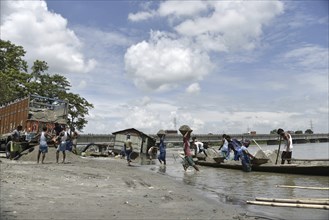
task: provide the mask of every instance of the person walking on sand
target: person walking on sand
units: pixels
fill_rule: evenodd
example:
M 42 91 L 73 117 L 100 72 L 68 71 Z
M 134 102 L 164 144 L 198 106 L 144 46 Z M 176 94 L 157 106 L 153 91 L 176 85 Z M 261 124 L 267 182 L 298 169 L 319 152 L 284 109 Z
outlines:
M 72 151 L 73 153 L 77 154 L 77 139 L 79 135 L 77 131 L 76 132 L 75 128 L 72 128 L 71 131 Z
M 130 157 L 133 149 L 132 146 L 132 141 L 130 140 L 130 136 L 128 133 L 127 138 L 125 144 L 124 143 L 125 149 L 124 148 L 127 159 L 128 166 L 132 165 L 129 163 L 131 163 L 131 159 Z
M 11 139 L 11 141 L 7 143 L 10 143 L 8 147 L 9 147 L 9 157 L 11 160 L 19 156 L 22 149 L 20 144 L 21 140 L 21 133 L 23 129 L 22 125 L 18 125 L 16 129 L 12 132 L 10 137 Z
M 63 126 L 63 132 L 62 130 L 60 134 L 59 133 L 60 141 L 60 142 L 57 148 L 56 153 L 56 163 L 58 163 L 59 157 L 59 152 L 61 151 L 63 155 L 63 158 L 62 163 L 65 163 L 66 154 L 65 154 L 67 142 L 68 136 L 66 128 L 66 126 Z
M 186 171 L 189 166 L 193 166 L 196 171 L 199 171 L 199 169 L 195 164 L 192 157 L 192 153 L 190 147 L 190 138 L 192 130 L 188 130 L 183 137 L 184 155 L 185 155 L 184 160 L 184 162 L 183 167 L 185 171 Z
M 48 148 L 47 139 L 51 139 L 51 136 L 47 133 L 47 129 L 48 130 L 46 126 L 44 126 L 41 133 L 37 134 L 35 138 L 39 138 L 39 149 L 37 157 L 37 163 L 39 164 L 40 157 L 41 153 L 42 155 L 41 163 L 43 164 L 44 162 L 46 153 L 48 153 Z
M 165 166 L 166 164 L 166 147 L 164 141 L 165 135 L 163 135 L 160 137 L 159 152 L 160 152 L 158 156 L 158 159 L 161 164 L 162 164 L 162 161 Z
M 281 156 L 281 164 L 284 164 L 285 162 L 286 159 L 289 165 L 290 164 L 291 164 L 292 153 L 293 145 L 292 141 L 292 137 L 288 132 L 284 132 L 284 130 L 280 128 L 279 128 L 277 132 L 283 139 L 285 141 L 285 145 Z

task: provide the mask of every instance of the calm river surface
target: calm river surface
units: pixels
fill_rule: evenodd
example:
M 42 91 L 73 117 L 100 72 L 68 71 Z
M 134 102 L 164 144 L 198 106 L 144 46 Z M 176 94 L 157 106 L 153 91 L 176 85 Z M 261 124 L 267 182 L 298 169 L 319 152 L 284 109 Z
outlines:
M 254 216 L 259 216 L 271 219 L 305 219 L 309 220 L 316 219 L 329 219 L 329 210 L 315 209 L 261 206 L 245 204 L 247 200 L 255 200 L 256 197 L 277 198 L 288 198 L 292 199 L 305 198 L 329 198 L 329 190 L 317 190 L 275 187 L 278 185 L 303 186 L 329 187 L 329 177 L 296 175 L 256 172 L 247 173 L 237 170 L 206 167 L 200 167 L 201 172 L 196 172 L 190 167 L 185 173 L 181 164 L 181 159 L 176 157 L 181 149 L 175 148 L 167 149 L 167 167 L 160 166 L 157 160 L 153 160 L 153 164 L 141 166 L 140 168 L 159 173 L 192 186 L 199 192 L 204 194 L 215 202 L 222 202 L 241 207 L 247 210 L 249 215 Z M 295 144 L 293 151 L 293 158 L 304 159 L 329 159 L 329 143 L 309 143 L 307 144 Z M 260 145 L 264 151 L 278 149 L 277 145 Z M 248 149 L 253 153 L 259 150 L 257 146 L 251 145 Z

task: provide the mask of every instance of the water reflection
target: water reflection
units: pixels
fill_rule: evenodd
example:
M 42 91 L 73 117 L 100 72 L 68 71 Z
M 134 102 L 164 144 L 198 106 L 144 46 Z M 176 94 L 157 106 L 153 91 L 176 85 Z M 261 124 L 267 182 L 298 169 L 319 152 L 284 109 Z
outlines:
M 156 160 L 155 159 L 151 159 L 146 156 L 147 155 L 140 154 L 139 159 L 139 164 L 142 165 L 154 165 L 156 164 Z
M 166 172 L 166 166 L 164 165 L 160 165 L 158 171 L 158 173 L 163 174 L 167 173 Z
M 188 170 L 189 171 L 184 172 L 183 181 L 185 184 L 195 186 L 197 181 L 197 175 L 196 171 L 192 171 Z

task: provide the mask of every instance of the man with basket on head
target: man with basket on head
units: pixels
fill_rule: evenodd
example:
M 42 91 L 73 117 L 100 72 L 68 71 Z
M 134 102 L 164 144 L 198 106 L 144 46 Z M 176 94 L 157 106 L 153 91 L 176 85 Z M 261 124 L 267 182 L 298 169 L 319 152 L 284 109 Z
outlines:
M 164 141 L 165 136 L 165 132 L 162 130 L 161 130 L 156 134 L 158 135 L 160 139 L 159 150 L 160 154 L 158 155 L 158 159 L 161 164 L 162 164 L 162 161 L 165 166 L 166 164 L 166 147 Z
M 183 136 L 183 140 L 184 156 L 183 167 L 185 171 L 186 171 L 189 166 L 193 166 L 195 170 L 199 171 L 199 169 L 195 164 L 192 157 L 192 153 L 190 147 L 190 140 L 191 134 L 193 130 L 191 130 L 189 126 L 185 125 L 184 125 L 179 128 L 181 129 L 179 129 Z

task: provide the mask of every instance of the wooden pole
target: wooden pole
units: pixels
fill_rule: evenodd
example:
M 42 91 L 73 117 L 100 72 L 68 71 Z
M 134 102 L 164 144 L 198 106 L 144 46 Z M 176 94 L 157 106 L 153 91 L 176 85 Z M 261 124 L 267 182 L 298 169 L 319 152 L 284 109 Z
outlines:
M 277 164 L 280 151 L 281 143 L 282 139 L 280 135 L 279 145 L 278 150 L 278 151 L 275 164 Z
M 297 186 L 281 185 L 276 185 L 276 187 L 285 188 L 292 188 L 307 189 L 322 190 L 329 190 L 329 187 L 313 187 L 301 186 Z
M 257 198 L 254 200 L 258 201 L 273 202 L 290 203 L 307 204 L 312 204 L 325 205 L 329 205 L 329 200 L 318 200 L 302 199 L 304 200 L 298 199 L 287 199 L 269 198 Z
M 329 205 L 323 205 L 309 204 L 305 204 L 287 203 L 270 202 L 254 201 L 247 201 L 247 204 L 260 205 L 270 206 L 277 207 L 288 207 L 305 208 L 321 209 L 325 209 L 327 210 L 329 209 Z
M 255 140 L 256 139 L 252 139 L 254 142 L 258 147 L 262 152 L 263 150 L 262 149 Z

